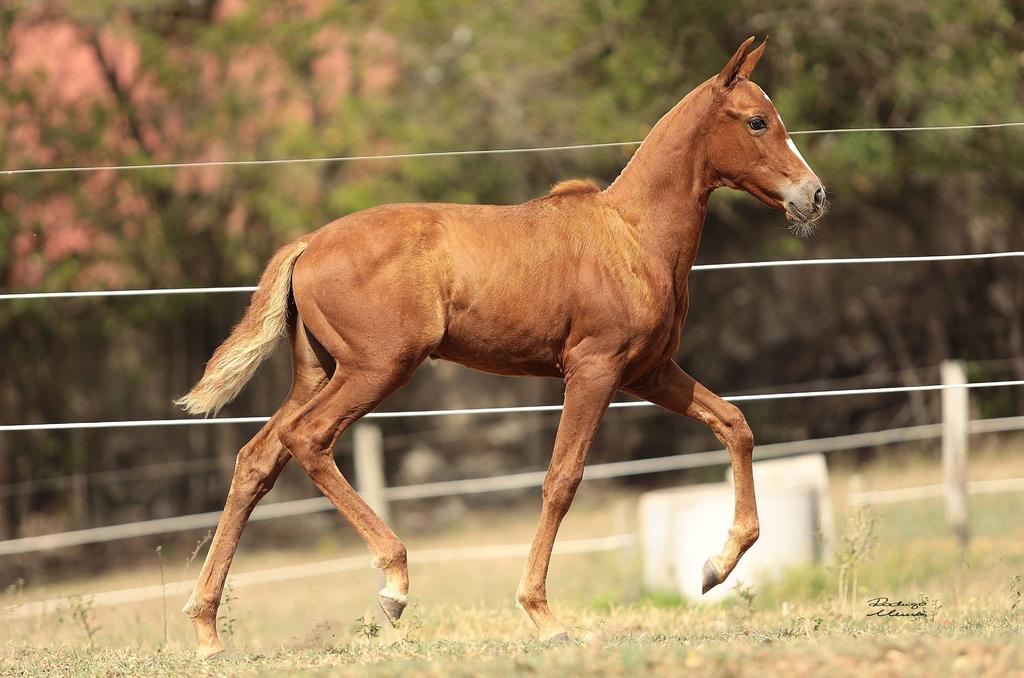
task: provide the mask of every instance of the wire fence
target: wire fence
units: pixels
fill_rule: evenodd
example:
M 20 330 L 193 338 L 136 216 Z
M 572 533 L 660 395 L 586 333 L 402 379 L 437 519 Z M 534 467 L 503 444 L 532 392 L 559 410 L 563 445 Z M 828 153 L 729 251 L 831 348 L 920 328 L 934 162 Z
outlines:
M 1024 384 L 1024 379 L 967 383 L 952 385 L 946 384 L 906 385 L 885 387 L 858 388 L 787 392 L 723 396 L 724 400 L 732 403 L 777 400 L 937 391 L 950 388 L 977 389 L 1020 386 Z M 0 432 L 42 431 L 85 429 L 130 428 L 166 426 L 201 426 L 231 424 L 265 423 L 271 418 L 264 416 L 193 419 L 111 420 L 107 421 L 16 424 L 0 425 Z M 563 408 L 563 404 L 519 406 L 371 412 L 363 416 L 363 419 L 418 418 L 426 417 L 549 412 L 560 412 Z M 609 409 L 656 406 L 646 401 L 611 402 Z
M 870 505 L 900 503 L 911 501 L 944 497 L 948 489 L 945 484 L 933 484 L 929 485 L 885 490 L 878 490 L 854 492 L 849 495 L 851 503 L 859 505 Z M 999 479 L 970 481 L 966 489 L 968 494 L 988 494 L 1024 491 L 1024 478 L 1003 478 Z
M 640 145 L 642 141 L 627 141 L 512 148 L 456 150 L 370 155 L 336 156 L 272 159 L 197 161 L 137 164 L 26 168 L 0 170 L 0 175 L 7 176 L 49 173 L 75 173 L 99 171 L 113 171 L 236 166 L 252 166 L 389 160 L 446 157 L 513 154 L 582 150 Z M 1018 127 L 1024 126 L 1024 122 L 1008 122 L 920 126 L 869 127 L 798 130 L 789 132 L 790 136 L 853 133 L 896 133 L 934 131 L 954 131 Z
M 212 527 L 217 526 L 221 511 L 164 518 L 0 541 L 0 556 L 22 554 L 88 544 L 102 543 L 138 537 Z M 941 423 L 888 430 L 757 446 L 754 451 L 755 461 L 814 453 L 825 453 L 939 438 L 943 432 Z M 489 477 L 451 480 L 383 488 L 383 498 L 390 502 L 519 490 L 542 486 L 546 472 L 540 470 Z M 584 480 L 601 480 L 729 464 L 728 454 L 723 449 L 701 452 L 587 465 Z M 252 514 L 249 521 L 259 521 L 334 510 L 333 506 L 324 496 L 259 505 Z M 1024 430 L 1024 416 L 970 421 L 968 431 L 977 434 Z
M 153 479 L 165 479 L 175 475 L 192 475 L 210 472 L 215 469 L 230 471 L 233 456 L 217 455 L 183 457 L 165 461 L 56 475 L 45 475 L 7 483 L 0 483 L 0 497 L 20 495 L 71 487 L 78 483 L 102 485 L 146 482 Z M 922 374 L 938 372 L 939 365 L 887 371 L 874 371 L 842 378 L 820 379 L 797 383 L 772 385 L 772 391 L 803 390 L 849 384 L 853 382 L 876 382 L 882 379 L 903 378 L 920 382 Z M 404 450 L 412 443 L 427 442 L 446 442 L 466 437 L 465 431 L 434 427 L 428 427 L 396 433 L 390 432 L 381 440 L 383 452 Z M 527 423 L 521 432 L 547 430 L 557 427 L 557 418 L 542 416 Z M 969 360 L 970 365 L 985 368 L 997 367 L 1001 368 L 1021 362 L 1012 358 Z M 639 417 L 668 413 L 652 408 L 633 408 L 624 412 Z M 347 446 L 336 447 L 336 454 L 350 451 Z
M 1024 257 L 1024 251 L 1006 251 L 1000 252 L 939 255 L 838 258 L 823 258 L 792 260 L 777 260 L 694 265 L 691 270 L 698 271 L 774 268 L 781 267 L 856 264 L 881 264 L 966 261 Z M 256 286 L 226 286 L 222 287 L 174 288 L 154 288 L 118 290 L 14 293 L 0 294 L 0 301 L 124 297 L 226 293 L 250 293 L 256 290 Z
M 352 556 L 323 561 L 278 567 L 230 575 L 231 588 L 237 588 L 370 569 L 372 560 L 367 556 Z M 523 543 L 468 547 L 453 547 L 411 550 L 408 559 L 411 566 L 451 562 L 484 561 L 525 557 L 529 552 L 530 544 Z M 90 604 L 94 607 L 109 606 L 183 596 L 192 590 L 196 580 L 190 579 L 154 585 L 88 594 Z M 630 549 L 636 544 L 636 536 L 632 534 L 618 534 L 609 536 L 557 541 L 552 552 L 557 555 L 589 554 Z M 60 612 L 82 596 L 69 596 L 0 607 L 0 615 L 9 619 L 25 618 Z

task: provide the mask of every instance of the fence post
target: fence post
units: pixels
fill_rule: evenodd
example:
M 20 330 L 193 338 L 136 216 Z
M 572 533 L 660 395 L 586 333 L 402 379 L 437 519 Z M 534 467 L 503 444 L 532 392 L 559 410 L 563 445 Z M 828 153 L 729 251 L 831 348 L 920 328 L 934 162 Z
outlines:
M 380 427 L 372 424 L 360 423 L 354 427 L 354 459 L 356 488 L 361 496 L 383 521 L 389 521 L 388 506 L 385 494 L 385 480 L 382 449 L 382 435 Z
M 947 516 L 960 549 L 967 548 L 969 536 L 967 497 L 968 431 L 969 411 L 968 388 L 945 388 L 941 391 L 942 413 L 942 447 L 943 479 Z M 967 383 L 964 363 L 960 361 L 945 361 L 940 365 L 941 382 L 947 386 Z

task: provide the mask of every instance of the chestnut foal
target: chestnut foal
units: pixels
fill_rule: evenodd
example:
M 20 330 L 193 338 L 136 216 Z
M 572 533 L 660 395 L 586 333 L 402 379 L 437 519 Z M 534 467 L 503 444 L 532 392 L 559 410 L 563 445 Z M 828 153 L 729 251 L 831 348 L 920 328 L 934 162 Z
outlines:
M 215 413 L 238 393 L 286 331 L 291 345 L 295 381 L 286 400 L 260 432 L 239 452 L 226 504 L 196 587 L 184 609 L 193 622 L 202 654 L 222 652 L 216 629 L 217 610 L 230 563 L 247 518 L 292 456 L 364 539 L 387 578 L 378 600 L 392 622 L 401 616 L 409 594 L 406 547 L 356 493 L 335 464 L 331 450 L 343 431 L 408 381 L 417 367 L 429 355 L 498 374 L 564 377 L 564 405 L 545 482 L 540 522 L 515 596 L 545 640 L 569 638 L 549 608 L 545 583 L 555 535 L 581 480 L 588 450 L 608 404 L 620 390 L 704 423 L 728 449 L 735 478 L 735 515 L 723 550 L 708 560 L 703 571 L 704 591 L 722 582 L 759 535 L 751 468 L 752 434 L 740 411 L 691 378 L 673 362 L 688 304 L 687 279 L 697 251 L 710 193 L 722 185 L 746 191 L 787 216 L 798 235 L 809 232 L 826 207 L 823 186 L 796 149 L 770 99 L 749 77 L 765 47 L 748 52 L 752 37 L 737 50 L 722 71 L 693 90 L 656 124 L 618 178 L 605 191 L 579 179 L 559 184 L 545 197 L 515 206 L 421 204 L 380 206 L 346 216 L 279 250 L 268 265 L 243 319 L 211 357 L 201 381 L 177 403 L 192 413 Z

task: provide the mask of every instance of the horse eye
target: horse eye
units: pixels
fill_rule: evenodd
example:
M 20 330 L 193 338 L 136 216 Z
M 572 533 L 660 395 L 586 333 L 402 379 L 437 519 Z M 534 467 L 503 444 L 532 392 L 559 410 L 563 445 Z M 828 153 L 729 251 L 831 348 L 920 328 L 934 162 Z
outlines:
M 752 117 L 748 122 L 749 127 L 754 131 L 758 131 L 763 130 L 767 128 L 767 122 L 763 118 L 759 117 Z

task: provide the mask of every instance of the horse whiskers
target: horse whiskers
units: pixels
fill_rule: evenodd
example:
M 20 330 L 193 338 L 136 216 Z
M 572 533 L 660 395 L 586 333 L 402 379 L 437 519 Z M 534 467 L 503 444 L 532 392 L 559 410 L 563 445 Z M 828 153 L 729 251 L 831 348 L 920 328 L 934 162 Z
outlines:
M 817 229 L 816 220 L 810 220 L 798 222 L 790 222 L 788 225 L 788 230 L 795 236 L 801 238 L 807 238 L 813 235 Z

